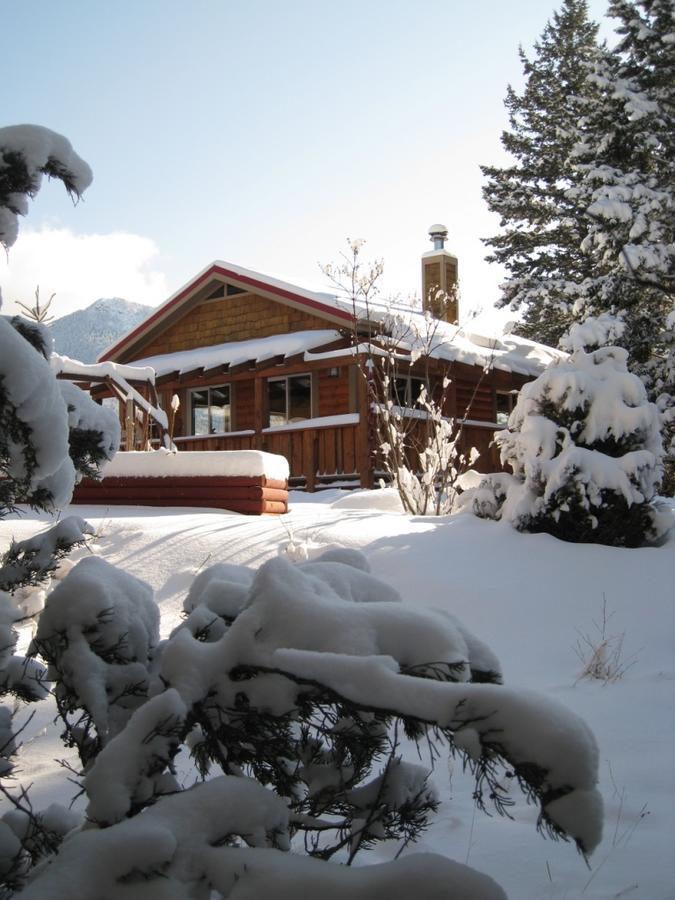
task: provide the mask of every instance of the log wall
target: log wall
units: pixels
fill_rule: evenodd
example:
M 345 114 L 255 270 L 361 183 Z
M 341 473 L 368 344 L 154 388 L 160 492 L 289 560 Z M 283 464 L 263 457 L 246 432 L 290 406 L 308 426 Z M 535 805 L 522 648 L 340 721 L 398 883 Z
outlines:
M 264 476 L 254 477 L 196 476 L 192 477 L 109 477 L 99 481 L 85 479 L 76 486 L 72 502 L 78 504 L 148 506 L 178 506 L 215 508 L 252 515 L 271 514 L 282 514 L 288 512 L 288 482 L 268 479 Z

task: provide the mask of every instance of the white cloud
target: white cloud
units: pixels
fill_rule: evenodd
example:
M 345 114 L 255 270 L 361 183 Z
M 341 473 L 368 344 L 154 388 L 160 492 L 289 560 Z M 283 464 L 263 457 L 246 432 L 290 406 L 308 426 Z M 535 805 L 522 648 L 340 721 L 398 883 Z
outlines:
M 151 239 L 130 233 L 76 234 L 66 229 L 45 227 L 40 230 L 23 229 L 8 256 L 0 255 L 0 284 L 3 299 L 2 314 L 16 314 L 15 300 L 32 305 L 36 286 L 40 286 L 40 295 L 43 300 L 56 293 L 51 310 L 58 317 L 87 306 L 102 297 L 118 297 L 154 306 L 170 294 L 165 274 L 157 267 L 158 247 Z

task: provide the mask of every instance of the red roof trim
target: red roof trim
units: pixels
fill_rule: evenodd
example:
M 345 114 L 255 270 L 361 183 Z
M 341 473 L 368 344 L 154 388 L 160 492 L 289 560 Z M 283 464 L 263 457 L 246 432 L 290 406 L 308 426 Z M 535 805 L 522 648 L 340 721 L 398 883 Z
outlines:
M 148 329 L 152 324 L 182 302 L 186 296 L 207 281 L 215 274 L 232 278 L 240 282 L 301 304 L 311 309 L 326 313 L 349 322 L 353 322 L 353 315 L 346 311 L 328 305 L 277 286 L 236 272 L 214 264 L 203 273 L 185 286 L 173 299 L 165 304 L 112 347 L 100 360 L 102 362 L 110 359 L 138 336 Z

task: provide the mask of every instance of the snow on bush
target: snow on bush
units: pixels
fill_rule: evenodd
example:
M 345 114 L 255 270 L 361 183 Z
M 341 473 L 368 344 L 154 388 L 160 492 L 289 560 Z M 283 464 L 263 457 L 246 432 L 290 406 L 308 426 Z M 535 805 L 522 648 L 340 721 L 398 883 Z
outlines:
M 599 348 L 607 345 L 620 343 L 621 338 L 625 331 L 625 323 L 620 317 L 607 313 L 603 313 L 596 317 L 590 316 L 581 322 L 575 323 L 569 328 L 569 333 L 561 338 L 560 342 L 563 349 L 572 352 L 583 350 L 587 351 L 594 348 Z
M 28 659 L 14 654 L 18 637 L 14 625 L 23 615 L 10 595 L 0 591 L 0 697 L 10 694 L 21 699 L 31 701 L 45 698 L 48 692 L 45 686 L 46 670 L 42 664 L 35 660 Z M 13 741 L 5 737 L 0 743 L 0 757 L 9 757 L 13 751 Z M 13 714 L 7 707 L 0 707 L 8 713 L 10 721 Z M 0 724 L 0 734 L 4 730 Z
M 55 698 L 71 744 L 77 747 L 83 762 L 88 763 L 109 739 L 122 729 L 133 712 L 146 698 L 148 686 L 148 664 L 159 635 L 159 613 L 148 585 L 108 564 L 99 557 L 91 556 L 80 561 L 50 594 L 29 652 L 40 655 L 48 664 L 48 678 L 57 682 Z
M 476 515 L 505 520 L 521 531 L 546 532 L 565 540 L 635 547 L 658 538 L 670 524 L 670 517 L 661 512 L 654 501 L 663 471 L 659 410 L 649 401 L 642 381 L 627 370 L 627 353 L 623 348 L 605 347 L 588 353 L 578 348 L 566 359 L 556 361 L 537 379 L 523 387 L 506 429 L 496 435 L 503 464 L 510 465 L 514 475 L 500 474 L 488 476 L 477 490 L 468 492 L 464 504 L 470 503 Z M 585 340 L 581 330 L 571 338 Z
M 41 327 L 15 316 L 12 320 L 0 319 L 0 476 L 0 514 L 9 510 L 22 500 L 38 508 L 59 509 L 69 502 L 75 482 L 83 476 L 98 477 L 101 462 L 112 459 L 119 445 L 120 428 L 116 413 L 97 404 L 83 391 L 73 384 L 56 380 L 48 361 L 51 343 L 43 337 Z
M 413 855 L 385 865 L 352 868 L 327 862 L 331 857 L 350 864 L 361 851 L 385 839 L 405 845 L 415 840 L 439 803 L 427 767 L 401 760 L 401 735 L 459 754 L 476 775 L 476 803 L 505 813 L 509 803 L 508 783 L 519 784 L 540 807 L 539 825 L 553 835 L 575 840 L 582 852 L 591 852 L 601 836 L 602 806 L 596 785 L 598 754 L 593 736 L 582 721 L 558 704 L 529 693 L 502 688 L 499 663 L 493 653 L 450 615 L 414 609 L 372 575 L 362 553 L 337 549 L 297 566 L 279 556 L 257 570 L 220 562 L 199 574 L 185 599 L 186 621 L 166 640 L 157 644 L 157 611 L 148 586 L 92 556 L 77 564 L 49 596 L 32 650 L 48 662 L 68 740 L 80 751 L 88 824 L 57 841 L 59 853 L 43 853 L 22 873 L 9 866 L 24 898 L 153 896 L 159 898 L 219 895 L 241 899 L 272 895 L 289 899 L 302 890 L 334 897 L 407 898 L 413 890 L 423 898 L 504 898 L 503 892 L 488 877 L 434 855 Z M 184 774 L 187 748 L 205 785 Z M 8 833 L 7 854 L 19 852 Z
M 23 500 L 38 508 L 57 509 L 66 504 L 72 495 L 76 474 L 69 453 L 69 426 L 67 409 L 59 387 L 47 361 L 51 351 L 51 340 L 40 326 L 15 316 L 11 321 L 0 317 L 0 516 L 13 509 L 16 502 Z M 18 216 L 27 214 L 27 199 L 38 194 L 44 174 L 59 179 L 74 198 L 79 198 L 92 181 L 92 173 L 88 166 L 75 152 L 66 138 L 41 126 L 19 125 L 0 129 L 0 242 L 8 251 L 18 235 Z M 106 441 L 106 456 L 114 454 L 114 441 Z M 73 411 L 84 404 L 73 403 Z
M 93 175 L 87 163 L 78 156 L 66 138 L 44 127 L 33 125 L 19 125 L 0 128 L 0 243 L 7 249 L 13 245 L 18 234 L 18 215 L 26 215 L 28 208 L 28 199 L 33 197 L 40 191 L 43 175 L 60 179 L 73 198 L 79 198 L 92 181 Z
M 35 586 L 56 574 L 57 567 L 73 547 L 83 544 L 94 531 L 81 517 L 71 516 L 63 519 L 47 530 L 29 539 L 12 543 L 0 566 L 0 696 L 11 694 L 25 701 L 42 700 L 47 694 L 47 670 L 39 661 L 14 654 L 17 636 L 13 626 L 18 621 L 36 616 L 43 607 L 45 592 Z
M 103 463 L 112 460 L 119 446 L 121 433 L 120 423 L 116 411 L 94 402 L 89 394 L 70 382 L 61 380 L 58 384 L 67 409 L 69 432 L 69 453 L 79 477 L 100 477 L 100 468 Z
M 0 515 L 12 508 L 19 499 L 26 499 L 33 505 L 48 508 L 58 508 L 69 502 L 75 482 L 75 470 L 68 453 L 68 418 L 65 404 L 48 362 L 6 319 L 0 317 L 0 477 Z
M 180 897 L 208 897 L 211 890 L 232 900 L 251 900 L 272 896 L 279 900 L 295 900 L 300 893 L 329 900 L 387 898 L 391 900 L 407 900 L 414 891 L 431 900 L 444 900 L 453 896 L 467 900 L 505 900 L 505 895 L 491 878 L 433 854 L 419 854 L 389 863 L 365 867 L 330 866 L 318 860 L 283 851 L 288 849 L 290 832 L 289 810 L 283 800 L 249 779 L 223 776 L 160 800 L 144 813 L 104 830 L 84 830 L 69 836 L 59 853 L 35 872 L 35 876 L 19 896 L 24 900 L 69 900 L 73 895 L 83 898 L 106 897 L 151 897 L 155 900 L 175 900 Z
M 54 573 L 61 560 L 76 546 L 86 543 L 87 537 L 94 534 L 94 528 L 79 516 L 67 516 L 45 531 L 23 541 L 13 541 L 3 559 L 0 568 L 0 590 L 15 592 L 18 586 L 35 585 Z M 24 610 L 24 614 L 31 614 L 28 610 Z

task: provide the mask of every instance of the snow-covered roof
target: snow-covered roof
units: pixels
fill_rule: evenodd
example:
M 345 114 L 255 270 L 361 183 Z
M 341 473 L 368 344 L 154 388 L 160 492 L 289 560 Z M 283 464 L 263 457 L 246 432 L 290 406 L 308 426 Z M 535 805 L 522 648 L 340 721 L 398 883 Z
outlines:
M 139 366 L 152 368 L 158 377 L 172 373 L 184 374 L 201 369 L 207 370 L 226 365 L 232 367 L 247 363 L 257 364 L 304 354 L 304 361 L 330 359 L 368 352 L 368 346 L 363 342 L 353 347 L 340 346 L 324 350 L 320 349 L 341 338 L 340 332 L 333 330 L 311 330 L 277 335 L 244 341 L 229 342 L 149 357 L 138 361 Z M 526 376 L 536 376 L 554 359 L 566 355 L 561 352 L 510 334 L 499 338 L 486 338 L 443 323 L 442 335 L 438 332 L 429 355 L 434 358 L 481 366 L 489 365 L 493 368 Z M 396 348 L 404 359 L 419 346 L 415 341 L 401 339 Z
M 420 349 L 420 340 L 413 335 L 424 335 L 429 329 L 424 313 L 408 305 L 373 301 L 366 303 L 332 293 L 308 289 L 278 278 L 224 261 L 214 261 L 175 293 L 151 315 L 101 356 L 102 360 L 114 358 L 145 337 L 210 282 L 227 279 L 304 308 L 338 327 L 354 327 L 357 321 L 380 322 L 386 330 L 405 324 L 401 348 L 415 352 Z M 435 332 L 430 355 L 436 358 L 482 366 L 489 364 L 495 368 L 527 376 L 536 376 L 551 362 L 562 355 L 561 351 L 512 335 L 484 335 L 463 327 L 434 321 Z M 184 372 L 228 363 L 232 366 L 252 360 L 259 362 L 278 356 L 291 356 L 301 352 L 308 352 L 339 337 L 336 331 L 328 329 L 277 335 L 249 341 L 232 342 L 135 360 L 135 365 L 153 367 L 158 375 L 176 371 Z M 346 354 L 349 350 L 330 351 L 331 355 Z
M 433 358 L 460 362 L 470 365 L 486 366 L 527 376 L 537 376 L 555 359 L 568 356 L 563 351 L 511 334 L 482 333 L 470 323 L 460 326 L 441 320 L 431 319 L 422 311 L 406 304 L 370 300 L 367 304 L 335 297 L 334 301 L 340 308 L 351 309 L 359 319 L 380 323 L 388 334 L 401 335 L 400 340 L 393 339 L 397 349 L 428 355 Z
M 279 357 L 284 358 L 306 352 L 341 338 L 337 330 L 311 330 L 275 335 L 263 338 L 224 343 L 149 357 L 137 362 L 138 366 L 151 367 L 158 377 L 167 374 L 175 372 L 181 374 L 202 368 L 208 369 L 223 365 L 234 366 L 250 362 L 259 363 Z
M 532 377 L 537 377 L 553 360 L 567 356 L 564 352 L 511 334 L 494 336 L 473 332 L 467 328 L 440 322 L 431 345 L 429 356 L 433 358 L 490 368 Z M 412 351 L 420 348 L 420 341 L 410 341 Z M 424 318 L 420 313 L 412 313 L 413 322 Z
M 216 260 L 200 271 L 197 275 L 184 285 L 142 322 L 116 342 L 99 357 L 101 361 L 115 357 L 176 311 L 202 287 L 215 280 L 230 279 L 242 285 L 292 303 L 329 320 L 334 324 L 347 325 L 353 321 L 353 313 L 346 303 L 338 303 L 338 298 L 332 294 L 307 289 L 275 277 L 220 260 Z

